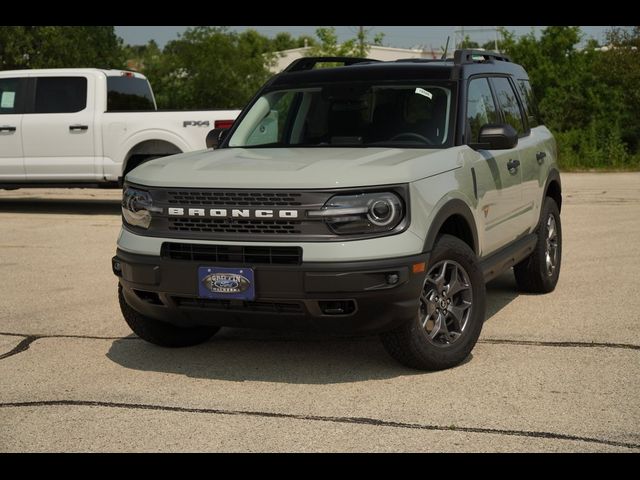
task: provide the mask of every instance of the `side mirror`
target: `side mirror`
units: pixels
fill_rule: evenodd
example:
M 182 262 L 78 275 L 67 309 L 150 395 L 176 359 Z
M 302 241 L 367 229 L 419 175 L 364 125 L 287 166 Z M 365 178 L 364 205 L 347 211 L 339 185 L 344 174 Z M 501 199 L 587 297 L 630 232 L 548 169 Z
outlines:
M 215 149 L 220 145 L 228 133 L 229 129 L 227 128 L 215 128 L 208 133 L 206 139 L 206 144 L 207 148 L 211 148 Z
M 469 145 L 470 147 L 475 149 L 498 150 L 503 150 L 515 148 L 518 143 L 518 133 L 510 124 L 487 124 L 481 127 L 478 137 L 478 143 Z

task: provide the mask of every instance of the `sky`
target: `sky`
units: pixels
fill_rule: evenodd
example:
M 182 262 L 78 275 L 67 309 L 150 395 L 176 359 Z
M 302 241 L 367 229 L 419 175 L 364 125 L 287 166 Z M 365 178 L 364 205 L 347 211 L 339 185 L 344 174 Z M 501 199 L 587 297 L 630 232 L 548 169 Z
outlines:
M 392 47 L 409 48 L 421 45 L 422 47 L 438 49 L 446 44 L 447 36 L 451 36 L 450 47 L 455 39 L 454 31 L 462 27 L 449 26 L 365 26 L 370 32 L 370 39 L 377 33 L 381 32 L 385 33 L 383 45 Z M 188 27 L 184 26 L 115 26 L 116 34 L 123 38 L 124 42 L 130 44 L 144 44 L 153 38 L 162 48 L 169 41 L 177 38 Z M 267 36 L 272 37 L 279 32 L 289 32 L 295 37 L 306 34 L 313 36 L 317 26 L 231 26 L 228 28 L 240 32 L 252 28 Z M 479 31 L 483 29 L 494 29 L 494 26 L 464 26 L 465 34 L 469 35 L 470 39 L 481 44 L 494 38 L 495 33 L 491 31 Z M 586 39 L 593 38 L 599 41 L 604 41 L 604 32 L 610 27 L 602 26 L 581 26 Z M 337 26 L 336 31 L 341 41 L 355 37 L 358 27 L 352 26 Z M 529 33 L 533 29 L 538 34 L 545 27 L 537 26 L 507 26 L 508 31 L 513 31 L 518 35 Z

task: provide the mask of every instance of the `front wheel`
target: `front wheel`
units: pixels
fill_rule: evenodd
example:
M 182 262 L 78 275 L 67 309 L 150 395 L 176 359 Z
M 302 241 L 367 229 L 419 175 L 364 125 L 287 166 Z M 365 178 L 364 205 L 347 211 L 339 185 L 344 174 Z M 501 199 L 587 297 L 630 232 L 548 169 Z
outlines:
M 485 315 L 485 288 L 484 279 L 476 256 L 469 246 L 458 238 L 448 235 L 443 235 L 438 240 L 433 250 L 421 295 L 417 303 L 417 310 L 415 318 L 392 331 L 381 335 L 383 345 L 390 355 L 405 366 L 421 370 L 442 370 L 458 365 L 466 359 L 475 345 L 480 334 Z

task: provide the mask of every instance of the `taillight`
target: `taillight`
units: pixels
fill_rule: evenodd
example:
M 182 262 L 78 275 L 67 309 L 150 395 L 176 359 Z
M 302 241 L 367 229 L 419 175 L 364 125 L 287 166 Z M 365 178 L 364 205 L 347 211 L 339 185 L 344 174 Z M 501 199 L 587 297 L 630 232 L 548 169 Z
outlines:
M 214 123 L 214 128 L 218 129 L 218 128 L 222 129 L 226 129 L 231 128 L 234 122 L 234 120 L 216 120 Z

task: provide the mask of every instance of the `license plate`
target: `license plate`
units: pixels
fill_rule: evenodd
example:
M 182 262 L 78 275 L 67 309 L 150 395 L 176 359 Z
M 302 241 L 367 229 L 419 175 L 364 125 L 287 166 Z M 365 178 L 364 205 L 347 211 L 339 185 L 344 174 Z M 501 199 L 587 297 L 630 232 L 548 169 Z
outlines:
M 199 295 L 201 298 L 218 299 L 228 299 L 249 300 L 251 301 L 255 299 L 255 292 L 254 271 L 250 268 L 203 267 L 198 267 L 198 274 Z

